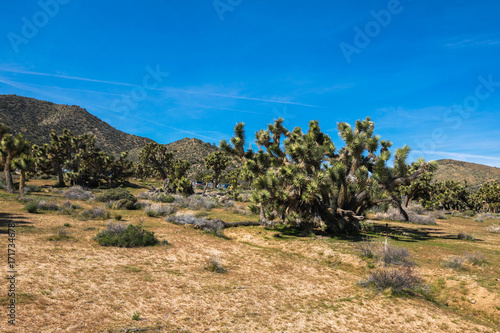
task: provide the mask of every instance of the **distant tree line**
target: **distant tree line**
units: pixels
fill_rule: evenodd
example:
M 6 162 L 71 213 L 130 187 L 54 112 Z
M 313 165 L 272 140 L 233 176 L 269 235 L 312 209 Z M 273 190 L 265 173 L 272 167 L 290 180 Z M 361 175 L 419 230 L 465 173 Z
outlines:
M 374 134 L 374 123 L 368 118 L 356 122 L 354 128 L 343 122 L 338 124 L 339 135 L 345 144 L 339 150 L 328 135 L 321 131 L 318 121 L 311 121 L 306 132 L 297 127 L 292 130 L 286 129 L 281 118 L 255 133 L 256 151 L 243 148 L 247 146 L 244 122 L 235 125 L 233 138 L 220 142 L 221 150 L 212 153 L 204 158 L 206 170 L 197 180 L 212 182 L 215 188 L 221 181 L 230 182 L 234 191 L 244 183 L 251 192 L 252 209 L 258 212 L 262 223 L 277 219 L 287 224 L 291 224 L 304 228 L 321 227 L 335 232 L 357 229 L 367 210 L 383 205 L 395 206 L 404 218 L 409 219 L 405 209 L 411 202 L 419 202 L 427 209 L 466 210 L 500 212 L 500 187 L 498 183 L 485 184 L 475 193 L 457 181 L 433 182 L 432 176 L 437 167 L 436 162 L 427 162 L 421 159 L 408 165 L 407 160 L 410 148 L 406 146 L 396 149 L 394 155 L 389 151 L 393 143 Z M 193 195 L 192 179 L 188 177 L 190 163 L 175 157 L 164 145 L 152 142 L 144 146 L 136 163 L 127 160 L 126 152 L 117 157 L 107 153 L 96 147 L 95 136 L 89 134 L 75 135 L 67 129 L 59 135 L 54 132 L 50 133 L 50 142 L 43 145 L 33 145 L 20 135 L 11 135 L 8 127 L 0 123 L 0 164 L 4 171 L 7 192 L 14 193 L 12 171 L 16 169 L 20 172 L 19 192 L 24 193 L 26 178 L 32 174 L 57 176 L 57 186 L 78 185 L 89 187 L 116 187 L 126 183 L 129 177 L 161 179 L 163 192 Z
M 123 153 L 120 157 L 116 158 L 95 146 L 95 136 L 87 134 L 76 136 L 70 131 L 65 129 L 62 134 L 58 135 L 54 132 L 50 133 L 51 142 L 43 145 L 33 145 L 20 134 L 16 136 L 9 133 L 11 129 L 0 123 L 0 162 L 4 169 L 7 192 L 14 193 L 14 187 L 12 171 L 16 169 L 20 171 L 19 192 L 24 192 L 27 175 L 55 175 L 58 180 L 56 186 L 75 185 L 90 187 L 97 187 L 101 186 L 116 187 L 126 182 L 128 177 L 133 176 L 133 167 L 132 162 L 126 160 L 127 153 Z

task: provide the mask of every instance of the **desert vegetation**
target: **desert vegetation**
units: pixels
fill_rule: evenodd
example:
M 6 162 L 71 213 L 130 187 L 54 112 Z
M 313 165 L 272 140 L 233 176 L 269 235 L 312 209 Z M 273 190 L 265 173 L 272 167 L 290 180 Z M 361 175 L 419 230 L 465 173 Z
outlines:
M 236 125 L 233 137 L 204 159 L 204 178 L 194 180 L 190 162 L 178 159 L 162 145 L 150 142 L 139 152 L 137 162 L 128 161 L 125 154 L 117 158 L 97 149 L 91 135 L 74 136 L 70 131 L 50 135 L 50 143 L 33 146 L 19 136 L 11 136 L 4 125 L 1 153 L 4 180 L 1 192 L 0 222 L 16 221 L 22 253 L 19 301 L 24 324 L 41 331 L 50 324 L 72 331 L 132 330 L 157 331 L 202 331 L 211 329 L 241 331 L 325 331 L 333 327 L 356 331 L 362 321 L 367 323 L 363 330 L 383 331 L 394 322 L 407 331 L 494 331 L 498 326 L 499 300 L 498 183 L 486 183 L 475 191 L 457 182 L 433 182 L 436 163 L 420 160 L 407 164 L 409 146 L 390 151 L 392 143 L 377 136 L 373 122 L 368 117 L 352 126 L 340 122 L 337 128 L 345 146 L 337 148 L 314 120 L 306 131 L 285 129 L 281 118 L 255 134 L 258 151 L 248 150 L 244 124 Z M 230 188 L 207 187 L 207 183 L 230 183 Z M 66 319 L 62 321 L 43 310 L 48 307 Z M 0 301 L 4 306 L 8 299 L 2 290 Z M 195 180 L 205 181 L 204 186 L 192 186 Z M 87 324 L 86 317 L 96 318 Z

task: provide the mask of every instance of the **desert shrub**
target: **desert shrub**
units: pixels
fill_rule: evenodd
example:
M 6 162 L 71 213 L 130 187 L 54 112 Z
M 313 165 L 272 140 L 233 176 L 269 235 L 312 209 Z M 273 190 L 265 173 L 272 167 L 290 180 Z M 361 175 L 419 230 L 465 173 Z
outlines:
M 24 208 L 28 213 L 32 213 L 33 214 L 38 212 L 38 206 L 36 202 L 31 201 L 31 202 L 26 203 Z
M 407 207 L 407 210 L 415 213 L 419 215 L 423 215 L 425 212 L 425 210 L 422 205 L 418 204 L 412 204 Z
M 488 213 L 490 212 L 482 214 L 481 213 L 481 217 L 485 219 L 500 219 L 500 214 L 494 213 Z
M 125 229 L 123 224 L 114 224 L 110 223 L 106 229 L 93 238 L 102 246 L 129 247 L 140 247 L 156 245 L 159 241 L 154 235 L 154 232 L 145 230 L 139 225 L 128 225 Z
M 487 262 L 486 261 L 484 255 L 480 252 L 478 251 L 474 253 L 470 253 L 466 252 L 465 256 L 466 260 L 470 262 L 473 265 L 482 265 Z
M 240 208 L 236 207 L 230 211 L 232 212 L 232 213 L 240 215 L 249 215 L 250 213 L 249 211 L 243 208 Z M 227 207 L 225 210 L 228 209 Z
M 361 257 L 368 258 L 374 258 L 378 259 L 383 266 L 395 265 L 396 266 L 402 266 L 400 265 L 411 266 L 415 264 L 410 260 L 411 255 L 410 251 L 406 248 L 402 248 L 393 246 L 388 244 L 381 243 L 377 243 L 367 240 L 357 243 L 357 247 Z
M 175 197 L 173 195 L 169 194 L 161 193 L 156 193 L 147 191 L 139 194 L 138 197 L 140 199 L 150 200 L 152 201 L 166 203 L 172 203 L 175 201 Z
M 173 195 L 167 194 L 159 194 L 157 197 L 157 201 L 164 203 L 173 203 L 175 201 L 175 197 Z
M 223 265 L 222 262 L 220 254 L 214 253 L 212 253 L 208 259 L 207 263 L 204 267 L 204 269 L 211 272 L 220 273 L 224 273 L 227 271 L 226 270 Z
M 369 258 L 374 258 L 376 255 L 376 250 L 375 243 L 370 241 L 362 241 L 357 244 L 357 247 L 360 252 L 362 257 Z
M 110 216 L 109 212 L 107 212 L 104 208 L 100 207 L 93 207 L 92 209 L 88 209 L 83 211 L 80 215 L 85 219 L 92 219 L 96 220 L 101 219 L 108 219 Z
M 465 240 L 469 240 L 471 241 L 475 240 L 475 237 L 471 234 L 466 233 L 462 232 L 460 232 L 457 236 L 458 239 Z
M 435 210 L 437 211 L 432 211 L 431 214 L 435 219 L 448 219 L 448 218 L 445 213 L 441 210 Z
M 25 210 L 30 213 L 36 213 L 39 211 L 54 211 L 59 209 L 59 207 L 56 203 L 45 201 L 47 200 L 40 200 L 30 197 L 25 197 L 23 196 L 18 198 L 18 201 L 25 203 Z
M 225 237 L 223 233 L 224 225 L 220 220 L 213 220 L 207 219 L 203 217 L 197 219 L 194 215 L 178 215 L 167 217 L 166 221 L 181 225 L 191 225 L 213 235 L 224 238 Z
M 408 266 L 411 265 L 410 256 L 410 251 L 406 248 L 395 247 L 388 244 L 384 244 L 379 246 L 378 252 L 381 262 L 385 265 L 404 265 Z
M 231 208 L 235 206 L 234 203 L 235 202 L 231 200 L 227 200 L 223 202 L 221 202 L 221 203 L 223 207 L 227 208 Z
M 59 210 L 59 206 L 56 203 L 47 201 L 45 200 L 41 200 L 37 201 L 37 206 L 38 210 L 52 211 Z
M 122 200 L 123 199 L 127 201 L 132 201 L 130 202 L 135 203 L 137 202 L 137 198 L 131 194 L 128 190 L 121 188 L 114 188 L 116 189 L 111 189 L 106 191 L 98 196 L 97 196 L 96 200 L 100 202 L 105 202 Z
M 27 203 L 36 201 L 35 198 L 27 196 L 22 195 L 20 196 L 19 196 L 15 199 L 21 203 Z
M 209 213 L 205 211 L 199 211 L 201 212 L 196 212 L 194 215 L 195 218 L 199 218 L 206 217 L 210 214 Z
M 49 240 L 52 241 L 56 241 L 67 240 L 71 238 L 68 234 L 67 230 L 64 228 L 60 228 L 57 233 L 49 237 Z
M 62 192 L 67 199 L 68 199 L 85 201 L 94 199 L 94 194 L 90 191 L 84 190 L 84 188 L 80 186 L 73 186 Z
M 433 216 L 429 214 L 425 215 L 420 215 L 415 212 L 409 209 L 407 212 L 409 218 L 408 222 L 412 223 L 423 224 L 427 225 L 436 224 Z M 404 217 L 400 214 L 398 209 L 391 207 L 384 213 L 380 212 L 375 215 L 379 219 L 404 222 Z
M 467 211 L 464 211 L 461 213 L 462 217 L 474 217 L 476 215 L 474 211 L 470 210 L 465 210 Z
M 464 257 L 455 256 L 448 258 L 443 264 L 443 266 L 453 269 L 463 269 L 463 268 L 462 264 L 464 263 L 466 259 Z
M 365 287 L 372 287 L 378 290 L 385 290 L 390 288 L 392 292 L 399 293 L 413 292 L 422 285 L 422 280 L 412 266 L 405 265 L 398 267 L 382 267 L 370 272 L 368 277 L 365 281 L 361 281 L 360 284 Z
M 106 226 L 106 232 L 110 234 L 119 234 L 125 231 L 128 226 L 128 224 L 109 222 Z
M 36 185 L 27 185 L 24 189 L 24 193 L 36 192 L 40 192 L 42 191 L 40 186 Z
M 72 204 L 69 200 L 60 205 L 59 207 L 59 211 L 61 214 L 68 215 L 73 215 L 76 210 L 80 208 L 78 205 L 76 205 Z
M 157 217 L 174 214 L 177 210 L 171 205 L 170 205 L 153 204 L 144 209 L 148 217 Z
M 175 203 L 181 207 L 190 209 L 191 210 L 209 210 L 216 207 L 220 206 L 219 201 L 213 198 L 205 197 L 198 195 L 192 195 L 188 197 L 176 197 Z
M 500 233 L 500 225 L 496 224 L 490 226 L 484 229 L 486 229 L 486 231 L 493 233 Z
M 129 210 L 136 210 L 141 208 L 141 204 L 139 204 L 136 200 L 135 202 L 127 199 L 119 199 L 121 200 L 113 201 L 108 203 L 111 208 L 116 210 L 120 210 L 124 209 Z

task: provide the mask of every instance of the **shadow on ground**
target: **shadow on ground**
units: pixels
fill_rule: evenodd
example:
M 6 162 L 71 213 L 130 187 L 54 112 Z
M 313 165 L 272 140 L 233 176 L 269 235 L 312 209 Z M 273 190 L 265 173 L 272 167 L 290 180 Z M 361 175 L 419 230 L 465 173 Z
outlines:
M 391 225 L 391 223 L 380 222 L 378 223 L 374 223 L 374 233 L 380 234 L 384 234 L 388 233 L 389 238 L 397 241 L 406 242 L 413 242 L 424 241 L 432 239 L 443 239 L 458 240 L 457 234 L 451 234 L 442 230 L 445 230 L 437 226 L 421 226 L 415 225 L 414 227 L 397 225 Z M 484 241 L 479 239 L 475 239 L 475 241 Z
M 33 223 L 25 220 L 23 220 L 23 216 L 18 214 L 4 213 L 0 213 L 0 234 L 7 234 L 8 232 L 8 224 L 11 223 L 15 223 L 17 227 L 18 226 L 24 226 L 33 225 Z

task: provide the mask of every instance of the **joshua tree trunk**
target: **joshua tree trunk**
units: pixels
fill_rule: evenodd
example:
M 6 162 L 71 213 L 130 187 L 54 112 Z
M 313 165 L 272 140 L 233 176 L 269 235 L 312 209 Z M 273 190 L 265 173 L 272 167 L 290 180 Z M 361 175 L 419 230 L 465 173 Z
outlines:
M 21 170 L 21 174 L 19 186 L 19 192 L 21 195 L 24 194 L 25 186 L 26 176 L 26 172 L 25 170 Z
M 58 182 L 56 186 L 59 187 L 64 187 L 65 185 L 64 179 L 64 175 L 62 170 L 58 170 L 57 173 L 58 178 Z
M 4 169 L 6 181 L 7 191 L 9 193 L 14 193 L 13 181 L 12 177 L 11 166 L 11 158 L 7 157 L 5 161 Z
M 396 200 L 393 201 L 393 202 L 396 206 L 406 222 L 410 221 L 409 220 L 409 217 L 407 213 L 403 208 L 400 203 Z
M 262 204 L 260 204 L 260 223 L 266 223 L 267 221 L 265 214 L 264 208 Z
M 408 193 L 405 197 L 404 202 L 404 207 L 408 207 L 410 200 L 410 196 Z

